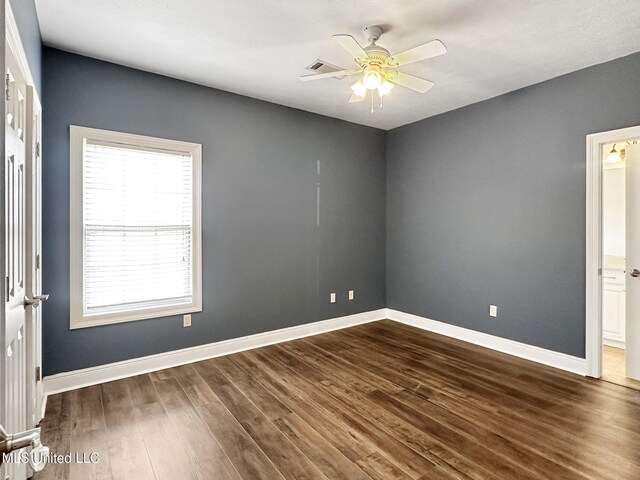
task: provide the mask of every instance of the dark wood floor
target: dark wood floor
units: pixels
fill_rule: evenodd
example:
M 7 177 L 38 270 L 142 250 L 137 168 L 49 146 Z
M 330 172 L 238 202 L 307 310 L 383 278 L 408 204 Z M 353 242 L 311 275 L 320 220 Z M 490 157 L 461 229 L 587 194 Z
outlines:
M 640 479 L 640 392 L 601 381 L 590 380 L 389 321 L 384 321 L 51 396 L 43 426 L 43 436 L 53 453 L 98 451 L 100 460 L 97 464 L 50 465 L 35 478 L 216 479 L 425 479 Z

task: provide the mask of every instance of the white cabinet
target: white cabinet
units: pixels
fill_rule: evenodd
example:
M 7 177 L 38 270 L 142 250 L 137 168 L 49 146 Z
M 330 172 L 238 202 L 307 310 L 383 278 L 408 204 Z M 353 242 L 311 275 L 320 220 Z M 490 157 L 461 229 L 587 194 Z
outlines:
M 604 269 L 603 274 L 603 337 L 604 343 L 610 345 L 618 347 L 624 347 L 625 335 L 625 272 L 621 270 Z

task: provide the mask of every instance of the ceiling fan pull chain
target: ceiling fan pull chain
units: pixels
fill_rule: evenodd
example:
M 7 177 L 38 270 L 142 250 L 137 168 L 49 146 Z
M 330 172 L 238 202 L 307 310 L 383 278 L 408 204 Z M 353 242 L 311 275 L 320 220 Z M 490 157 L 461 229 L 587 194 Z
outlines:
M 379 108 L 382 109 L 383 109 L 383 96 L 379 95 L 380 103 Z
M 372 90 L 371 97 L 371 112 L 373 115 L 374 111 L 374 93 Z

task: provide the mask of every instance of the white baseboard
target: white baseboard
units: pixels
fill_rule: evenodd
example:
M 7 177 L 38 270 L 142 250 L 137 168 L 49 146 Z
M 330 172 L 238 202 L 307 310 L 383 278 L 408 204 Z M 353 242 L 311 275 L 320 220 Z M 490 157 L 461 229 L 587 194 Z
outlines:
M 585 359 L 572 356 L 430 319 L 390 309 L 380 309 L 257 334 L 118 362 L 54 375 L 45 377 L 45 397 L 43 408 L 46 404 L 46 395 L 53 394 L 137 375 L 274 344 L 380 320 L 388 319 L 529 360 L 585 376 L 587 364 Z
M 151 372 L 256 348 L 349 327 L 361 324 L 386 319 L 387 309 L 380 309 L 301 325 L 193 347 L 113 363 L 69 372 L 65 372 L 45 377 L 45 395 L 53 394 L 128 377 Z
M 603 343 L 604 345 L 613 347 L 621 349 L 625 349 L 625 343 L 626 342 L 612 339 L 603 338 Z
M 587 363 L 585 359 L 495 336 L 411 314 L 405 313 L 391 309 L 387 309 L 387 318 L 395 321 L 477 345 L 564 370 L 585 376 L 587 372 Z

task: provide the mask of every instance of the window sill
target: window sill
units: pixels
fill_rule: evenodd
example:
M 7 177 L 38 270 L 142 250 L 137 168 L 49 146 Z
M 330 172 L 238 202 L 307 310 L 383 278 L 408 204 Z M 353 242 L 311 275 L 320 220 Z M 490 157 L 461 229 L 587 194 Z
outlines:
M 144 320 L 175 316 L 198 312 L 202 311 L 202 305 L 178 305 L 174 307 L 153 308 L 127 313 L 114 313 L 78 316 L 80 318 L 70 318 L 70 330 L 85 328 Z

